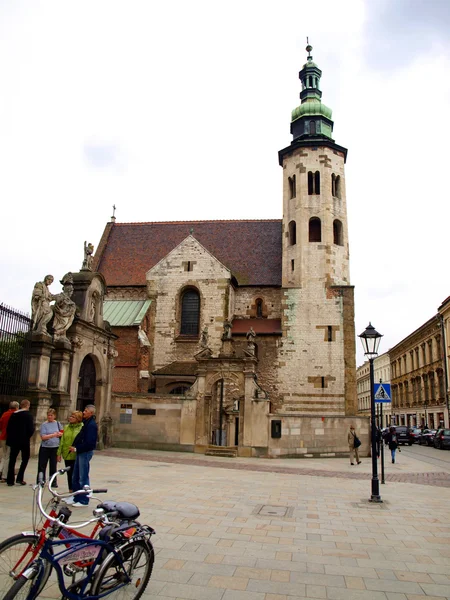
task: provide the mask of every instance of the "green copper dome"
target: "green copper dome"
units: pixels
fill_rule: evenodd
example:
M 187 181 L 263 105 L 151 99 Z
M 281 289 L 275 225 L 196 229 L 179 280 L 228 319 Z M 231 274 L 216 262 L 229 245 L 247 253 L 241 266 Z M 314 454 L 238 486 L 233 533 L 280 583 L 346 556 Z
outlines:
M 331 120 L 332 116 L 332 110 L 328 107 L 319 101 L 307 101 L 302 104 L 293 110 L 292 113 L 291 121 L 298 119 L 303 116 L 311 116 L 320 115 L 325 117 Z

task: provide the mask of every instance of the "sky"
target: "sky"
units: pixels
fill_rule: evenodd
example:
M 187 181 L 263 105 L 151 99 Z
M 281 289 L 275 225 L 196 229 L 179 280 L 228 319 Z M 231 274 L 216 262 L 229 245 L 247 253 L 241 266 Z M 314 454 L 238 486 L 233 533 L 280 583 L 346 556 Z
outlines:
M 282 218 L 282 171 L 278 163 L 278 150 L 290 145 L 290 113 L 300 102 L 298 72 L 306 60 L 306 36 L 313 47 L 312 56 L 322 70 L 323 102 L 333 109 L 335 141 L 349 150 L 346 167 L 351 282 L 355 287 L 355 333 L 360 334 L 370 321 L 383 336 L 379 351 L 383 354 L 434 315 L 450 291 L 446 267 L 447 260 L 450 185 L 443 176 L 449 172 L 450 107 L 450 2 L 446 0 L 271 0 L 194 0 L 154 1 L 78 0 L 75 4 L 58 0 L 0 0 L 0 137 L 1 259 L 0 302 L 29 313 L 32 288 L 49 272 L 55 276 L 52 293 L 60 292 L 59 279 L 67 272 L 81 269 L 84 240 L 97 245 L 115 204 L 117 222 Z M 357 340 L 357 365 L 365 360 Z

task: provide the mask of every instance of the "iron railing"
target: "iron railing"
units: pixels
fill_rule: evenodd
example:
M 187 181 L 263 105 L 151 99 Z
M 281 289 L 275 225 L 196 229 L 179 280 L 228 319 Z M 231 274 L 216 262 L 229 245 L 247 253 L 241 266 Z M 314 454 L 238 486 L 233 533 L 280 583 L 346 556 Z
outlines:
M 28 362 L 27 358 L 29 351 L 31 342 L 29 333 L 31 329 L 32 322 L 29 316 L 2 304 L 0 306 L 0 394 L 10 396 L 14 396 L 21 395 L 26 388 L 27 377 L 28 373 Z

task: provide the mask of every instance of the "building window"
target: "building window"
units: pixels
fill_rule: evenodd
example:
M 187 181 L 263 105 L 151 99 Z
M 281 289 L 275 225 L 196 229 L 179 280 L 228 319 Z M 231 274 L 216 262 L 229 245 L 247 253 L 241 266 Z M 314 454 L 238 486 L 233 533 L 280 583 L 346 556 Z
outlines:
M 296 178 L 295 174 L 290 177 L 288 177 L 289 191 L 289 195 L 291 199 L 296 197 Z
M 258 318 L 262 318 L 263 316 L 263 301 L 261 298 L 257 298 L 259 299 L 256 299 L 256 317 Z
M 333 223 L 333 240 L 334 244 L 341 246 L 343 246 L 342 221 L 336 219 Z
M 339 175 L 332 174 L 332 196 L 340 199 L 341 197 L 341 179 Z
M 296 243 L 296 223 L 295 221 L 291 221 L 289 224 L 289 245 L 295 245 Z
M 310 134 L 315 135 L 316 133 L 316 125 L 315 121 L 310 121 Z
M 200 303 L 200 299 L 198 291 L 194 289 L 188 289 L 183 293 L 181 301 L 181 321 L 180 334 L 194 336 L 198 335 L 199 331 Z
M 321 242 L 321 223 L 320 219 L 316 217 L 312 217 L 309 222 L 309 242 Z
M 328 326 L 327 331 L 327 340 L 328 342 L 332 342 L 333 340 L 333 330 L 332 326 Z
M 317 170 L 314 174 L 311 170 L 308 173 L 308 195 L 319 195 L 320 193 L 320 172 L 318 171 Z
M 179 395 L 183 395 L 189 390 L 191 386 L 188 384 L 180 384 L 182 385 L 178 385 L 169 391 L 169 394 Z
M 291 271 L 294 272 L 295 267 L 295 263 L 294 259 L 291 259 Z

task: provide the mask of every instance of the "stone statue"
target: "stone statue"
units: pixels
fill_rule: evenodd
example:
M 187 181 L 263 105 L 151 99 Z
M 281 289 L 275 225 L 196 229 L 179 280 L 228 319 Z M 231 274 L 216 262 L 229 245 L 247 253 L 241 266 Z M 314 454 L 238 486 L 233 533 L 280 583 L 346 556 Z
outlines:
M 254 355 L 255 353 L 255 345 L 254 341 L 256 337 L 256 334 L 251 325 L 250 328 L 246 335 L 247 343 L 249 352 Z
M 232 324 L 230 321 L 226 320 L 224 323 L 224 332 L 222 338 L 222 340 L 232 339 L 231 332 Z
M 147 347 L 151 346 L 150 342 L 146 333 L 142 328 L 140 325 L 138 331 L 138 336 L 139 342 L 141 347 Z
M 53 275 L 46 275 L 43 282 L 37 282 L 34 287 L 31 301 L 32 313 L 31 317 L 33 322 L 33 331 L 39 333 L 48 335 L 47 326 L 53 315 L 53 310 L 49 303 L 57 297 L 51 293 L 48 286 L 52 284 L 54 280 Z
M 88 322 L 94 322 L 95 318 L 97 302 L 100 297 L 100 295 L 97 290 L 94 290 L 91 296 L 89 305 Z
M 209 327 L 205 326 L 201 333 L 200 346 L 203 348 L 207 348 L 208 344 L 208 336 L 209 338 L 208 332 L 208 328 Z
M 66 332 L 73 322 L 76 310 L 76 306 L 71 297 L 73 293 L 73 278 L 72 273 L 69 272 L 64 276 L 60 282 L 63 286 L 63 292 L 55 296 L 56 304 L 52 307 L 54 317 L 53 322 L 54 336 L 54 340 L 67 340 Z
M 87 243 L 85 240 L 84 245 L 84 258 L 82 266 L 82 270 L 92 270 L 93 257 L 94 247 L 92 243 Z

